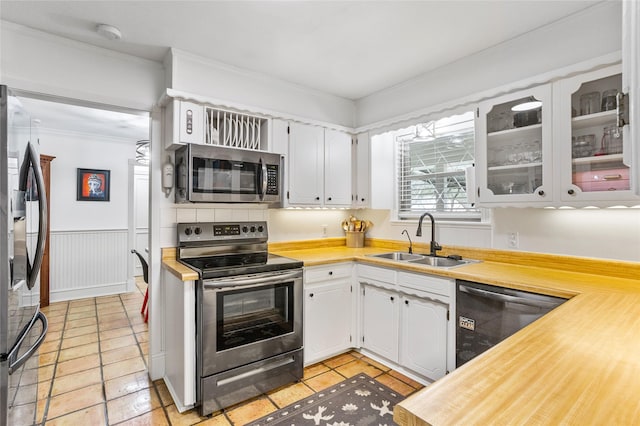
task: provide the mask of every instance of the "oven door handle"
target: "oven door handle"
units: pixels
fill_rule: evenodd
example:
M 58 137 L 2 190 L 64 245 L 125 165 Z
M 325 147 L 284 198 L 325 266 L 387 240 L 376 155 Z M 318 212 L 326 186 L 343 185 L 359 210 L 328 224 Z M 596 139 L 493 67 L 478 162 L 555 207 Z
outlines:
M 238 278 L 228 277 L 217 279 L 204 280 L 203 283 L 205 288 L 218 288 L 225 287 L 248 286 L 266 283 L 276 283 L 286 281 L 293 279 L 301 278 L 301 274 L 299 270 L 294 272 L 286 273 L 277 273 L 261 274 L 257 276 L 249 278 Z
M 558 303 L 554 302 L 549 302 L 542 300 L 534 300 L 524 297 L 508 295 L 480 289 L 470 287 L 460 284 L 458 289 L 462 292 L 498 301 L 513 303 L 535 307 L 542 308 L 554 308 L 558 306 Z

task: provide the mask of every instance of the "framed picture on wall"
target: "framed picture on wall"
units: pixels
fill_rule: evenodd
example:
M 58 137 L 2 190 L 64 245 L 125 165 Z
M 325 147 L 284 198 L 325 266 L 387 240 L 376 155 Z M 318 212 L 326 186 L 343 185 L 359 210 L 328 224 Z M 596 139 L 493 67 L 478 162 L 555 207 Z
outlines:
M 109 201 L 110 193 L 110 170 L 87 169 L 79 168 L 77 170 L 77 201 Z

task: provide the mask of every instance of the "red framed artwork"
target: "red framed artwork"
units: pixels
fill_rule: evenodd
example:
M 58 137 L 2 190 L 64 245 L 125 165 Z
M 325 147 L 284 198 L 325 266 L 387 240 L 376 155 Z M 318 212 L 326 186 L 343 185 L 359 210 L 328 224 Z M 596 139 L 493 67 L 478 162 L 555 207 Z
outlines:
M 77 201 L 109 201 L 110 193 L 110 170 L 86 169 L 77 168 Z

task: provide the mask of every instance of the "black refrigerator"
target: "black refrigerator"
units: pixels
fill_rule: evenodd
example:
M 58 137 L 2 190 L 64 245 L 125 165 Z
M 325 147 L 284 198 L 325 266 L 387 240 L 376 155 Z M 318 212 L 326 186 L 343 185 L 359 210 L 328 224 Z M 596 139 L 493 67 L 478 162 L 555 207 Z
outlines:
M 37 368 L 37 362 L 28 362 L 36 352 L 46 336 L 47 328 L 47 317 L 39 310 L 39 274 L 47 231 L 46 196 L 39 156 L 39 142 L 31 121 L 31 117 L 22 106 L 18 98 L 5 86 L 1 84 L 0 89 L 0 426 L 23 423 L 30 424 L 35 423 L 37 391 L 37 384 L 21 386 L 20 379 L 26 368 Z M 19 420 L 13 413 L 20 413 Z

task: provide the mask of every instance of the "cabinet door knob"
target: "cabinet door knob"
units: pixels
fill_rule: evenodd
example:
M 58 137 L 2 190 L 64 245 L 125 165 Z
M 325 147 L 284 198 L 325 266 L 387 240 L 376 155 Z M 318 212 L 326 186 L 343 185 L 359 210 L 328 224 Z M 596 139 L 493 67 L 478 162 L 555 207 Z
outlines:
M 546 193 L 542 190 L 540 190 L 539 192 L 538 190 L 538 195 L 540 196 L 544 196 L 545 194 Z
M 331 201 L 332 199 L 332 197 L 328 197 L 328 199 L 326 200 Z
M 390 298 L 391 301 L 394 301 L 394 297 L 392 295 Z
M 405 304 L 408 305 L 409 305 L 409 301 L 407 300 L 405 300 Z
M 572 189 L 570 189 L 567 191 L 569 195 L 574 195 L 575 193 L 576 192 Z
M 311 298 L 315 297 L 314 296 L 314 293 L 310 293 L 309 296 Z
M 361 198 L 361 202 L 364 202 L 365 200 L 365 198 Z
M 333 271 L 329 271 L 328 274 L 329 275 L 333 275 Z
M 320 197 L 315 197 L 315 200 L 318 201 L 320 200 Z

